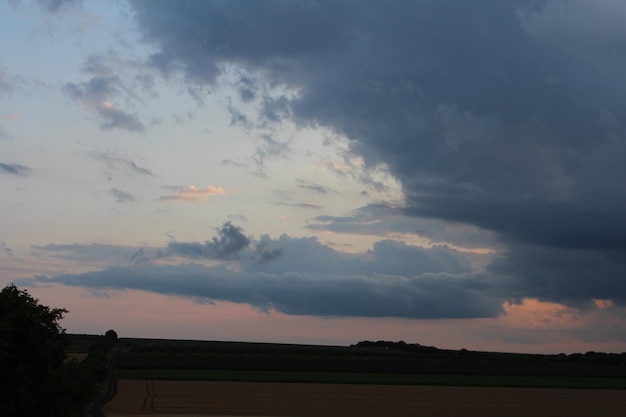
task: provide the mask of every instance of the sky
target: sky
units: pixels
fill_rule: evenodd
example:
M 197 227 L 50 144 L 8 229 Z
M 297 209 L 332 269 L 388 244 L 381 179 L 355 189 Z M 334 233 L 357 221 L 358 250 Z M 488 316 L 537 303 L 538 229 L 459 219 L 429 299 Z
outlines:
M 61 324 L 71 333 L 101 333 L 114 328 L 119 336 L 347 345 L 363 340 L 394 340 L 444 348 L 537 353 L 626 352 L 626 162 L 626 3 L 620 0 L 429 1 L 311 0 L 294 1 L 8 0 L 0 5 L 0 285 L 16 284 L 44 304 L 69 310 Z

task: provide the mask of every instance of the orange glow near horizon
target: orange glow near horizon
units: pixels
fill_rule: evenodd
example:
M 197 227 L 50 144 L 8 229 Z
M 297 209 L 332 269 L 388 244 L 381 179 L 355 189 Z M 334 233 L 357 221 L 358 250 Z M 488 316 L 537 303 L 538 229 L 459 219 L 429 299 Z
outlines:
M 519 327 L 543 329 L 555 327 L 572 327 L 580 319 L 579 314 L 576 310 L 560 304 L 540 301 L 536 299 L 524 298 L 520 304 L 508 303 L 504 303 L 505 314 L 503 318 L 508 324 L 514 327 Z
M 247 305 L 224 302 L 206 303 L 185 298 L 132 290 L 128 291 L 90 290 L 58 285 L 47 285 L 27 290 L 44 305 L 69 309 L 68 313 L 60 324 L 71 333 L 101 334 L 112 328 L 122 337 L 288 343 L 345 346 L 364 340 L 381 340 L 402 341 L 441 348 L 526 353 L 568 353 L 593 351 L 618 352 L 626 350 L 626 342 L 581 340 L 567 332 L 608 322 L 611 317 L 593 314 L 586 318 L 572 309 L 558 304 L 526 299 L 520 304 L 505 304 L 505 314 L 496 318 L 419 320 L 415 319 L 295 316 L 274 311 L 264 312 Z M 606 314 L 606 310 L 596 310 L 601 314 Z
M 596 307 L 600 309 L 606 309 L 610 308 L 614 306 L 613 302 L 610 300 L 599 299 L 595 299 L 593 300 Z

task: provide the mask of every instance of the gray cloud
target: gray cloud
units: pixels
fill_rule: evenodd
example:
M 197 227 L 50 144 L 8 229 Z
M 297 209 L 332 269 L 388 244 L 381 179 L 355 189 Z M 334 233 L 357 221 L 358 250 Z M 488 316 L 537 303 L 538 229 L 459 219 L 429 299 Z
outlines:
M 332 189 L 326 186 L 319 184 L 314 183 L 306 180 L 300 179 L 296 179 L 296 182 L 300 188 L 320 194 L 328 194 L 328 193 L 333 191 Z
M 246 168 L 248 165 L 244 163 L 240 163 L 229 159 L 222 160 L 222 165 L 227 166 L 234 166 L 240 168 Z
M 260 116 L 265 120 L 271 123 L 279 123 L 284 119 L 290 117 L 290 110 L 288 97 L 281 96 L 277 98 L 271 97 L 265 97 L 261 103 L 261 107 Z
M 4 242 L 0 242 L 0 250 L 6 254 L 8 256 L 12 256 L 13 254 L 13 250 Z
M 13 83 L 11 79 L 12 78 L 7 69 L 0 65 L 0 95 L 8 94 L 13 92 L 15 88 L 14 89 Z
M 492 271 L 516 271 L 520 294 L 534 295 L 542 292 L 537 277 L 569 274 L 564 254 L 584 253 L 576 280 L 564 280 L 543 295 L 548 300 L 564 300 L 583 280 L 588 300 L 600 293 L 618 301 L 626 295 L 626 266 L 612 259 L 626 258 L 626 163 L 626 74 L 621 70 L 626 60 L 620 52 L 626 42 L 626 32 L 620 22 L 626 8 L 619 2 L 588 2 L 581 0 L 511 1 L 321 1 L 314 2 L 217 2 L 183 3 L 132 1 L 138 24 L 146 40 L 157 49 L 152 62 L 161 71 L 179 70 L 196 83 L 218 84 L 224 65 L 235 65 L 269 83 L 299 92 L 260 109 L 260 115 L 277 123 L 286 118 L 305 126 L 320 126 L 350 139 L 350 151 L 362 156 L 368 168 L 384 164 L 401 183 L 406 197 L 406 213 L 415 217 L 464 224 L 491 232 L 507 245 L 507 252 Z M 540 261 L 559 258 L 555 265 Z M 598 280 L 598 274 L 611 274 Z
M 110 95 L 122 93 L 127 97 L 139 102 L 143 102 L 142 95 L 145 94 L 152 96 L 158 95 L 155 91 L 156 81 L 154 75 L 150 70 L 146 68 L 143 62 L 136 59 L 122 56 L 113 50 L 109 50 L 104 53 L 93 54 L 86 57 L 81 68 L 82 71 L 93 76 L 89 83 L 93 83 L 100 79 L 109 79 L 114 80 L 115 88 L 108 92 Z M 124 74 L 124 78 L 119 78 Z
M 247 162 L 239 162 L 229 159 L 222 160 L 222 165 L 228 165 L 241 168 L 245 168 L 250 174 L 260 178 L 267 178 L 266 169 L 266 161 L 269 159 L 286 158 L 290 152 L 290 147 L 288 142 L 280 142 L 276 140 L 269 134 L 260 134 L 258 140 L 254 153 Z M 237 124 L 249 128 L 253 127 L 246 116 L 239 112 L 230 105 L 229 110 L 231 113 L 231 124 Z
M 122 167 L 127 169 L 135 173 L 147 176 L 153 176 L 153 173 L 148 169 L 144 167 L 139 166 L 133 161 L 125 157 L 109 152 L 92 152 L 88 155 L 95 159 L 106 163 L 112 167 Z
M 75 244 L 61 244 L 35 245 L 31 246 L 34 255 L 41 257 L 46 257 L 48 256 L 68 262 L 85 266 L 105 268 L 114 265 L 131 265 L 136 263 L 141 256 L 137 255 L 139 250 L 144 257 L 152 259 L 162 256 L 162 249 L 149 247 L 141 248 L 130 246 L 107 245 L 101 244 Z
M 264 134 L 259 137 L 260 141 L 252 158 L 253 161 L 256 167 L 254 174 L 265 179 L 266 176 L 265 171 L 265 162 L 267 159 L 278 158 L 283 158 L 287 156 L 290 150 L 288 142 L 280 142 L 271 137 L 269 134 Z
M 0 126 L 0 139 L 6 138 L 5 139 L 11 138 L 11 135 L 8 133 L 7 133 L 5 129 Z
M 48 11 L 51 12 L 58 12 L 68 8 L 73 7 L 82 3 L 82 0 L 37 0 L 37 3 Z
M 295 271 L 315 274 L 342 275 L 359 274 L 363 275 L 376 274 L 410 277 L 423 274 L 440 274 L 461 275 L 471 273 L 472 269 L 469 261 L 462 253 L 443 245 L 427 248 L 409 245 L 399 241 L 383 240 L 376 243 L 372 249 L 357 255 L 338 252 L 320 242 L 315 238 L 293 238 L 283 234 L 276 240 L 263 235 L 256 244 L 265 251 L 280 251 L 282 255 L 269 262 L 258 266 L 256 256 L 242 256 L 241 265 L 244 270 L 281 274 Z
M 264 235 L 255 241 L 245 235 L 240 227 L 227 222 L 217 229 L 217 236 L 204 243 L 170 241 L 165 249 L 121 247 L 105 245 L 50 245 L 32 248 L 37 253 L 104 267 L 101 271 L 72 275 L 67 274 L 54 277 L 37 277 L 23 282 L 34 285 L 44 282 L 55 282 L 67 285 L 101 289 L 137 289 L 210 301 L 218 300 L 249 304 L 261 310 L 275 309 L 284 313 L 301 315 L 430 318 L 493 317 L 502 313 L 502 305 L 506 299 L 506 289 L 488 276 L 473 272 L 468 259 L 460 252 L 442 245 L 429 248 L 408 245 L 398 241 L 386 240 L 376 243 L 371 250 L 357 254 L 342 253 L 322 244 L 315 238 L 296 238 L 284 235 L 276 239 Z M 229 266 L 222 264 L 210 267 L 186 263 L 178 265 L 154 266 L 150 262 L 158 257 L 160 264 L 173 256 L 190 258 L 228 261 Z M 121 260 L 132 268 L 109 267 Z
M 247 236 L 243 234 L 243 228 L 232 224 L 229 220 L 217 229 L 218 235 L 211 240 L 203 243 L 195 242 L 179 242 L 173 241 L 168 243 L 167 250 L 167 254 L 183 256 L 194 258 L 204 258 L 222 260 L 234 259 L 238 257 L 239 253 L 250 244 L 250 240 Z
M 109 193 L 115 197 L 117 202 L 122 203 L 128 202 L 132 202 L 136 201 L 136 200 L 135 196 L 130 193 L 121 190 L 116 188 L 110 188 Z
M 82 71 L 96 75 L 102 77 L 111 77 L 115 76 L 116 72 L 115 65 L 112 65 L 111 60 L 107 57 L 102 55 L 92 54 L 86 58 L 84 62 L 82 67 Z
M 5 173 L 24 177 L 30 175 L 32 171 L 29 167 L 19 164 L 14 164 L 0 163 L 0 173 Z
M 253 123 L 250 121 L 246 115 L 230 103 L 229 102 L 227 109 L 231 116 L 230 126 L 239 126 L 243 127 L 247 129 L 251 129 L 253 127 Z
M 100 115 L 105 122 L 99 127 L 105 130 L 118 128 L 134 132 L 142 132 L 146 128 L 136 115 L 131 114 L 118 107 L 110 101 L 111 97 L 118 94 L 125 89 L 119 77 L 115 76 L 94 76 L 88 82 L 78 83 L 66 83 L 62 88 L 63 93 L 79 103 L 85 108 L 89 110 L 94 111 Z
M 175 266 L 124 268 L 119 267 L 77 275 L 61 275 L 51 278 L 40 276 L 30 280 L 31 284 L 55 282 L 67 285 L 103 289 L 136 289 L 153 291 L 169 295 L 185 296 L 208 301 L 226 301 L 249 304 L 261 310 L 273 309 L 288 314 L 301 315 L 430 318 L 493 317 L 501 312 L 500 304 L 482 294 L 476 283 L 481 280 L 477 277 L 455 277 L 427 274 L 419 277 L 409 278 L 394 276 L 344 276 L 289 273 L 281 275 L 271 275 L 259 273 L 238 273 L 223 267 L 206 267 L 199 265 L 187 264 Z
M 283 206 L 286 206 L 307 209 L 319 210 L 323 207 L 321 206 L 316 204 L 310 203 L 300 202 L 302 203 L 276 203 Z
M 384 237 L 399 233 L 406 234 L 415 234 L 425 238 L 432 242 L 439 243 L 447 243 L 468 248 L 479 248 L 494 249 L 502 245 L 493 233 L 467 224 L 448 222 L 430 218 L 418 218 L 408 215 L 404 208 L 381 203 L 364 206 L 355 210 L 347 216 L 336 216 L 320 215 L 311 219 L 305 228 L 315 231 L 329 231 L 335 233 L 370 235 Z
M 272 247 L 272 240 L 266 236 L 255 244 L 255 250 L 259 256 L 258 263 L 264 263 L 276 260 L 282 256 L 284 252 L 284 249 L 280 247 Z

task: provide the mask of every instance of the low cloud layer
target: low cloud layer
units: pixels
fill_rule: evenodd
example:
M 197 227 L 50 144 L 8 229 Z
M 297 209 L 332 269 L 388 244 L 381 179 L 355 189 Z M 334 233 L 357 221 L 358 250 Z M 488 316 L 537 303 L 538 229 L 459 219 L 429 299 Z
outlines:
M 379 241 L 370 252 L 359 254 L 343 254 L 324 245 L 314 238 L 295 238 L 284 235 L 276 240 L 265 235 L 254 241 L 239 227 L 227 222 L 217 230 L 217 236 L 206 242 L 169 242 L 165 249 L 148 251 L 102 246 L 51 245 L 36 248 L 38 252 L 47 251 L 75 259 L 83 254 L 99 261 L 98 251 L 109 257 L 123 255 L 129 267 L 111 267 L 83 274 L 36 277 L 27 281 L 31 284 L 56 282 L 67 285 L 99 289 L 137 289 L 171 295 L 184 296 L 207 302 L 224 301 L 249 304 L 260 310 L 275 310 L 288 314 L 305 315 L 428 318 L 494 317 L 501 313 L 504 299 L 486 276 L 473 272 L 467 259 L 459 252 L 444 246 L 422 248 L 395 241 Z M 154 261 L 163 262 L 172 257 L 229 262 L 213 266 L 190 263 L 174 265 L 155 265 Z
M 224 301 L 249 304 L 261 310 L 273 309 L 288 314 L 334 316 L 431 318 L 462 318 L 495 317 L 504 313 L 507 304 L 517 304 L 526 299 L 553 300 L 581 311 L 594 311 L 607 305 L 625 306 L 622 293 L 611 291 L 619 283 L 613 280 L 616 262 L 623 264 L 623 260 L 604 260 L 605 272 L 594 285 L 585 280 L 585 268 L 598 254 L 581 253 L 579 260 L 569 260 L 565 251 L 560 258 L 545 259 L 542 251 L 532 252 L 534 247 L 520 248 L 506 255 L 497 255 L 486 268 L 476 268 L 470 260 L 470 254 L 442 245 L 421 247 L 390 239 L 380 240 L 369 250 L 357 254 L 339 252 L 313 238 L 299 238 L 283 235 L 278 238 L 263 235 L 255 239 L 230 221 L 216 229 L 216 236 L 204 243 L 171 241 L 163 248 L 137 248 L 106 245 L 50 245 L 32 248 L 39 254 L 100 267 L 98 271 L 80 274 L 66 274 L 50 277 L 39 276 L 22 282 L 29 284 L 57 282 L 61 284 L 99 289 L 133 289 L 188 297 L 205 302 Z M 509 268 L 517 263 L 523 271 L 535 271 L 532 276 L 522 279 Z M 567 277 L 559 275 L 567 263 L 569 270 Z M 598 306 L 598 300 L 604 300 L 602 306 Z
M 62 275 L 49 279 L 45 277 L 36 277 L 34 283 L 61 283 L 67 285 L 103 289 L 136 289 L 153 291 L 169 295 L 184 296 L 208 302 L 215 301 L 226 301 L 249 304 L 260 310 L 272 310 L 297 315 L 381 317 L 432 318 L 493 317 L 501 313 L 501 305 L 481 292 L 476 277 L 459 278 L 428 274 L 411 278 L 377 275 L 371 276 L 355 275 L 347 276 L 288 273 L 280 275 L 257 273 L 238 273 L 226 268 L 187 264 L 186 265 L 137 268 L 115 268 L 78 275 Z

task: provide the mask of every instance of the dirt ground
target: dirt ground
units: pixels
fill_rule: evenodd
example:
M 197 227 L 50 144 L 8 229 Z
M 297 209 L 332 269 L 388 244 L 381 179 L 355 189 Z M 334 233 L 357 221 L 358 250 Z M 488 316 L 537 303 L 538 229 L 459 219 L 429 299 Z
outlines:
M 611 417 L 626 416 L 626 390 L 596 390 L 574 389 L 453 387 L 417 386 L 264 383 L 160 381 L 141 381 L 119 380 L 117 396 L 105 406 L 104 411 L 108 417 L 163 416 L 286 416 L 312 417 L 379 416 L 478 417 L 525 417 L 529 416 L 572 417 L 580 416 Z
M 73 360 L 82 361 L 88 356 L 88 353 L 71 353 L 67 355 L 66 362 Z

